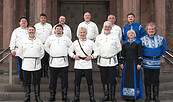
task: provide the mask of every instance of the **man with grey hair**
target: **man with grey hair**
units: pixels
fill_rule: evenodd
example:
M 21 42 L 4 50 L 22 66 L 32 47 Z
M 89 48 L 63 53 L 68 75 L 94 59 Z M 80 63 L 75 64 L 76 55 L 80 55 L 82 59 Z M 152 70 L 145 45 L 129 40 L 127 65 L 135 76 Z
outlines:
M 78 25 L 77 32 L 77 36 L 79 39 L 79 34 L 78 36 L 79 32 L 79 28 L 81 27 L 85 27 L 86 28 L 88 32 L 87 37 L 87 39 L 89 39 L 93 41 L 95 41 L 95 39 L 98 35 L 99 33 L 98 28 L 96 24 L 94 22 L 90 21 L 91 19 L 91 14 L 88 12 L 87 11 L 84 15 L 84 20 L 86 20 L 82 22 Z
M 116 67 L 118 64 L 117 54 L 121 51 L 121 44 L 119 40 L 116 39 L 119 39 L 118 36 L 117 36 L 111 32 L 112 26 L 111 22 L 107 21 L 105 21 L 103 26 L 103 30 L 104 30 L 101 34 L 96 37 L 96 42 L 95 40 L 96 46 L 97 46 L 99 50 L 99 54 L 98 58 L 97 63 L 99 67 L 101 76 L 101 81 L 103 85 L 104 97 L 105 98 L 101 99 L 101 102 L 109 101 L 110 100 L 109 93 L 109 85 L 110 83 L 110 88 L 111 100 L 112 102 L 116 102 L 115 96 L 116 80 L 115 75 L 116 71 Z

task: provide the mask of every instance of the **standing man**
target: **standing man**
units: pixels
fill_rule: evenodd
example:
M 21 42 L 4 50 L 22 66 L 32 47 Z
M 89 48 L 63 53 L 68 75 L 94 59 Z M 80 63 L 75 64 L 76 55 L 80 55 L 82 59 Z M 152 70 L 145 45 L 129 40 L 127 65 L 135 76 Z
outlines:
M 115 74 L 116 72 L 116 65 L 118 65 L 118 62 L 117 55 L 121 50 L 122 49 L 121 46 L 119 39 L 116 35 L 111 33 L 112 26 L 111 22 L 107 21 L 105 21 L 103 27 L 104 32 L 97 36 L 95 43 L 99 50 L 99 54 L 98 58 L 97 63 L 100 69 L 101 78 L 102 86 L 103 84 L 104 97 L 105 98 L 101 99 L 101 102 L 109 101 L 110 100 L 109 93 L 109 83 L 110 85 L 111 92 L 110 90 L 111 97 L 111 101 L 113 102 L 116 102 L 115 96 L 116 82 Z
M 19 56 L 18 58 L 19 54 L 19 49 L 18 49 L 21 43 L 22 43 L 21 41 L 24 37 L 28 37 L 27 30 L 27 23 L 28 25 L 27 19 L 26 17 L 22 17 L 19 19 L 19 23 L 20 27 L 16 28 L 12 33 L 9 48 L 10 46 L 11 53 L 13 56 L 17 56 L 18 69 L 19 77 L 20 80 L 23 85 L 23 72 L 21 68 L 22 64 L 22 60 Z
M 130 30 L 134 30 L 136 34 L 136 39 L 139 40 L 140 40 L 140 38 L 146 35 L 145 29 L 144 29 L 140 23 L 135 22 L 135 15 L 133 13 L 129 13 L 127 16 L 128 21 L 128 25 L 127 23 L 123 28 L 123 34 L 122 38 L 125 42 L 126 41 L 129 39 L 127 35 L 127 32 Z
M 147 24 L 146 29 L 148 35 L 145 36 L 141 38 L 143 50 L 143 62 L 144 74 L 144 78 L 145 88 L 146 98 L 145 102 L 150 102 L 151 100 L 151 85 L 153 85 L 153 100 L 156 102 L 160 102 L 159 97 L 159 85 L 160 67 L 160 56 L 164 55 L 166 50 L 166 46 L 165 39 L 161 36 L 156 34 L 156 27 L 155 23 L 151 22 Z
M 91 20 L 91 16 L 89 12 L 86 12 L 84 15 L 84 20 L 86 20 L 82 22 L 78 25 L 77 32 L 77 36 L 79 39 L 79 28 L 81 27 L 85 27 L 86 28 L 88 33 L 87 34 L 87 39 L 91 39 L 89 40 L 95 41 L 95 40 L 99 33 L 97 25 L 93 22 L 89 20 Z
M 60 16 L 59 19 L 59 23 L 54 26 L 52 30 L 52 34 L 55 34 L 55 29 L 56 25 L 61 24 L 63 27 L 63 35 L 65 35 L 69 37 L 71 40 L 72 38 L 71 30 L 69 26 L 65 24 L 66 20 L 65 16 Z
M 22 43 L 19 47 L 19 55 L 22 59 L 22 68 L 24 77 L 25 93 L 25 98 L 24 102 L 30 102 L 30 96 L 31 86 L 30 88 L 31 82 L 31 73 L 33 76 L 33 82 L 35 94 L 35 101 L 38 102 L 43 102 L 40 98 L 40 89 L 41 73 L 41 59 L 43 58 L 44 54 L 44 50 L 43 45 L 40 39 L 36 38 L 35 35 L 35 28 L 34 26 L 30 26 L 28 27 L 28 31 L 29 37 L 27 38 L 22 39 Z
M 52 25 L 46 22 L 47 18 L 47 15 L 43 13 L 41 13 L 40 16 L 40 22 L 36 24 L 35 23 L 36 33 L 36 37 L 38 37 L 42 42 L 44 46 L 46 40 L 52 33 Z M 41 59 L 42 71 L 42 76 L 45 75 L 43 76 L 48 78 L 48 69 L 49 63 L 48 62 L 49 56 L 47 52 L 45 50 L 45 54 L 42 60 Z
M 56 90 L 57 86 L 57 81 L 58 75 L 61 79 L 62 97 L 62 101 L 69 102 L 68 97 L 67 99 L 68 82 L 68 49 L 72 43 L 72 42 L 68 37 L 63 35 L 63 26 L 59 24 L 55 27 L 55 30 L 56 34 L 54 34 L 48 37 L 45 43 L 45 50 L 49 53 L 50 57 L 50 62 L 49 60 L 50 68 L 50 81 L 49 85 L 50 93 L 50 100 L 48 101 L 52 102 L 55 101 Z

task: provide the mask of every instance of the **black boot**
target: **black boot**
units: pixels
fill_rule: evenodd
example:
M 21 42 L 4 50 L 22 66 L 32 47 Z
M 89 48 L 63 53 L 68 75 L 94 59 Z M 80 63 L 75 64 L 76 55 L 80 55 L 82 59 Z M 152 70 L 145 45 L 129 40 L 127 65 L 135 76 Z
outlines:
M 80 85 L 75 85 L 75 96 L 73 101 L 71 102 L 79 102 L 80 101 L 79 97 L 80 93 Z
M 94 86 L 92 85 L 88 85 L 88 89 L 90 98 L 90 102 L 96 102 L 94 98 Z
M 117 102 L 115 98 L 115 91 L 116 85 L 110 85 L 111 91 L 111 101 L 113 102 Z
M 25 85 L 25 98 L 24 102 L 30 102 L 30 85 Z
M 56 91 L 54 90 L 50 90 L 50 98 L 48 102 L 54 102 L 55 100 Z
M 70 102 L 68 98 L 67 97 L 67 88 L 62 88 L 62 101 L 69 102 Z
M 151 100 L 151 86 L 145 86 L 145 90 L 146 98 L 145 102 L 150 102 Z
M 104 97 L 104 98 L 99 101 L 101 102 L 109 101 L 109 85 L 105 84 L 107 85 L 103 85 Z
M 35 97 L 35 101 L 38 102 L 43 102 L 40 98 L 40 85 L 34 85 Z
M 154 86 L 153 84 L 153 100 L 156 102 L 160 102 L 159 97 L 158 98 L 159 94 L 159 86 Z
M 49 78 L 48 73 L 48 65 L 44 65 L 44 77 Z

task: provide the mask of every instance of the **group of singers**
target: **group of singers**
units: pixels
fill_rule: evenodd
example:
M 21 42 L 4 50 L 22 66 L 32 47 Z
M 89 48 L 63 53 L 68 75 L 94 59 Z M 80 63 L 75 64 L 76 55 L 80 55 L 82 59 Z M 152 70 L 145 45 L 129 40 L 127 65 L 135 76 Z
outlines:
M 110 101 L 113 102 L 117 102 L 115 97 L 116 83 L 116 72 L 119 65 L 122 70 L 121 95 L 124 100 L 133 102 L 138 99 L 143 97 L 143 93 L 142 74 L 141 69 L 143 66 L 144 72 L 144 79 L 145 91 L 146 97 L 145 102 L 151 102 L 151 86 L 153 86 L 153 100 L 156 102 L 160 102 L 159 97 L 159 88 L 160 60 L 160 56 L 164 55 L 166 50 L 166 46 L 165 39 L 161 36 L 156 34 L 156 27 L 155 23 L 151 22 L 146 25 L 146 29 L 143 28 L 141 24 L 135 22 L 135 16 L 132 12 L 127 15 L 128 22 L 123 28 L 123 32 L 118 25 L 115 25 L 116 19 L 114 15 L 109 15 L 106 22 L 105 21 L 100 35 L 96 24 L 91 21 L 91 15 L 88 11 L 84 15 L 84 21 L 79 24 L 77 30 L 77 35 L 78 39 L 72 42 L 72 35 L 71 30 L 69 26 L 65 24 L 66 19 L 65 16 L 59 16 L 59 23 L 54 26 L 52 30 L 52 24 L 47 23 L 47 15 L 43 13 L 40 16 L 40 22 L 32 26 L 28 26 L 27 17 L 21 17 L 19 21 L 20 27 L 16 28 L 13 32 L 11 36 L 10 46 L 11 54 L 17 57 L 18 62 L 18 66 L 19 78 L 25 88 L 25 97 L 24 102 L 30 102 L 31 84 L 31 77 L 33 78 L 33 82 L 36 102 L 43 102 L 40 98 L 40 86 L 41 76 L 49 78 L 49 83 L 50 97 L 49 102 L 54 102 L 56 98 L 57 80 L 59 76 L 61 80 L 62 97 L 62 101 L 70 102 L 67 96 L 68 86 L 68 56 L 75 59 L 74 68 L 75 75 L 74 88 L 74 98 L 72 102 L 80 102 L 80 88 L 81 80 L 83 76 L 86 78 L 90 100 L 90 102 L 96 102 L 94 96 L 94 88 L 92 70 L 92 59 L 97 59 L 97 64 L 100 70 L 101 80 L 103 87 L 104 97 L 99 101 L 102 102 Z M 123 44 L 121 47 L 121 40 L 123 40 Z M 48 70 L 48 66 L 49 68 L 50 75 L 49 77 Z

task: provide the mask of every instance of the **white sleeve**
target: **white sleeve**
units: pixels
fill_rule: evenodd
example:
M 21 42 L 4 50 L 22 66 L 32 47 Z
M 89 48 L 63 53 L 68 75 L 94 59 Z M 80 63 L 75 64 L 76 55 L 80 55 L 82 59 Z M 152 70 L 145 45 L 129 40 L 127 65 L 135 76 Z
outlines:
M 94 42 L 93 41 L 93 47 L 92 45 L 94 52 L 91 56 L 92 58 L 93 59 L 97 58 L 99 52 L 98 48 Z
M 42 43 L 41 43 L 40 47 L 41 45 L 40 54 L 40 59 L 42 59 L 43 58 L 45 53 L 44 52 L 44 47 Z
M 50 35 L 45 42 L 44 47 L 45 51 L 50 54 L 50 40 L 49 42 L 50 37 Z
M 71 58 L 75 58 L 74 51 L 74 43 L 72 43 L 68 50 L 68 53 Z
M 14 50 L 15 50 L 16 42 L 16 37 L 17 31 L 15 29 L 12 33 L 11 37 L 10 44 L 9 46 L 11 51 Z

